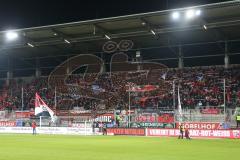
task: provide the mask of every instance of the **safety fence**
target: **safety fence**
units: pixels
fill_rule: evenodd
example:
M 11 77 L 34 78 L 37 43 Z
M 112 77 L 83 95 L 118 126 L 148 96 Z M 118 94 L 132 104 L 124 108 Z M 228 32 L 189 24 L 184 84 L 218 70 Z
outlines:
M 37 126 L 46 127 L 77 127 L 85 125 L 91 126 L 94 125 L 100 128 L 104 125 L 108 128 L 114 127 L 131 128 L 177 128 L 177 124 L 181 123 L 188 124 L 192 126 L 212 126 L 213 123 L 216 129 L 227 129 L 236 127 L 236 109 L 226 109 L 224 114 L 223 109 L 219 108 L 206 108 L 204 109 L 195 109 L 183 110 L 181 116 L 177 110 L 147 109 L 118 110 L 101 110 L 94 112 L 86 110 L 78 110 L 76 109 L 64 111 L 56 111 L 57 115 L 52 118 L 48 116 L 42 116 L 38 117 L 34 116 L 34 111 L 15 111 L 11 112 L 5 111 L 0 111 L 0 127 L 30 127 L 33 120 L 37 123 Z M 204 127 L 193 127 L 199 129 L 204 129 Z

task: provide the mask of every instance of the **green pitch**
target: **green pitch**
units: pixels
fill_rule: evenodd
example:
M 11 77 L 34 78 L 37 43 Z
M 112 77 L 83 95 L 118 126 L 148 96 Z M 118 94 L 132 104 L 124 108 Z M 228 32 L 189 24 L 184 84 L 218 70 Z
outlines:
M 164 138 L 142 137 L 112 136 L 69 136 L 47 135 L 39 135 L 35 136 L 29 135 L 10 135 L 0 134 L 0 160 L 232 160 L 239 159 L 240 147 L 240 140 L 207 139 L 179 140 L 175 138 Z

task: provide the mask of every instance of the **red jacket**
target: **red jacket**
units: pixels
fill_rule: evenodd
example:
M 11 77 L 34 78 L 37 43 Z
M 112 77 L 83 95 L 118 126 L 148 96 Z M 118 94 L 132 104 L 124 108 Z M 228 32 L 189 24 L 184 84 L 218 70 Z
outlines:
M 34 121 L 32 124 L 32 128 L 36 128 L 36 123 Z
M 189 137 L 189 131 L 187 127 L 185 130 L 185 136 L 188 137 Z

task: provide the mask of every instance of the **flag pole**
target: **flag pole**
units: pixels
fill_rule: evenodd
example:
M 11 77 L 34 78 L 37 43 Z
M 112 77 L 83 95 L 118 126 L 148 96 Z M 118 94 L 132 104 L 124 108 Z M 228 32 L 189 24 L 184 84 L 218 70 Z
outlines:
M 56 86 L 55 89 L 55 94 L 54 99 L 55 111 L 56 113 L 57 104 L 57 100 L 56 93 L 57 95 L 56 90 Z
M 21 98 L 22 104 L 21 102 L 22 107 L 21 110 L 23 111 L 24 106 L 23 95 L 23 86 L 21 89 Z
M 173 110 L 177 109 L 176 108 L 176 100 L 175 95 L 176 97 L 175 92 L 175 80 L 173 80 Z M 176 116 L 174 116 L 174 122 L 176 122 Z M 174 129 L 176 126 L 175 127 L 176 123 L 174 123 L 174 124 Z
M 130 92 L 130 88 L 131 90 L 130 85 L 129 83 L 129 110 L 128 115 L 129 115 L 128 119 L 129 129 L 130 127 L 131 119 L 130 121 L 131 115 L 131 110 L 130 112 L 131 106 L 131 102 L 130 104 L 131 100 L 130 97 L 131 99 L 130 95 L 131 97 Z
M 179 120 L 181 124 L 182 122 L 182 110 L 180 96 L 180 87 L 178 83 L 178 107 L 179 117 L 180 115 Z
M 225 86 L 226 88 L 226 82 L 224 77 L 223 81 L 224 85 L 224 94 L 223 92 L 224 96 L 223 94 L 224 98 L 224 123 L 226 119 L 226 91 Z
M 175 97 L 175 80 L 173 80 L 173 106 L 174 110 L 176 106 Z
M 23 87 L 22 85 L 21 92 L 21 124 L 23 124 L 23 111 L 24 105 L 23 92 Z
M 40 116 L 40 129 L 42 125 L 41 126 L 42 122 L 42 116 Z

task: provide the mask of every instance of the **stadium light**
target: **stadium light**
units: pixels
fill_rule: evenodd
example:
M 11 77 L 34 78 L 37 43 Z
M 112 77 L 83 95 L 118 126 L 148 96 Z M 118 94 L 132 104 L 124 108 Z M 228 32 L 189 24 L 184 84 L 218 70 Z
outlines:
M 64 39 L 65 42 L 69 44 L 72 43 L 66 39 Z
M 136 58 L 140 58 L 141 56 L 141 52 L 140 51 L 136 51 Z
M 205 25 L 203 25 L 203 27 L 206 31 L 207 30 L 207 26 Z
M 35 47 L 33 44 L 29 43 L 27 43 L 27 45 L 33 48 L 34 47 Z
M 155 31 L 151 29 L 150 32 L 154 35 L 156 35 Z
M 147 24 L 144 22 L 140 23 L 144 26 Z
M 194 15 L 194 10 L 187 10 L 185 14 L 186 19 L 190 19 L 194 18 L 195 14 Z
M 173 12 L 172 15 L 172 19 L 174 20 L 178 20 L 180 17 L 180 13 L 178 12 Z
M 201 14 L 201 10 L 196 10 L 195 13 L 196 16 L 200 16 Z
M 9 31 L 5 33 L 7 34 L 5 35 L 7 40 L 9 41 L 16 40 L 18 37 L 18 33 L 13 31 Z
M 111 38 L 111 37 L 105 34 L 106 35 L 104 35 L 106 39 L 110 40 Z

